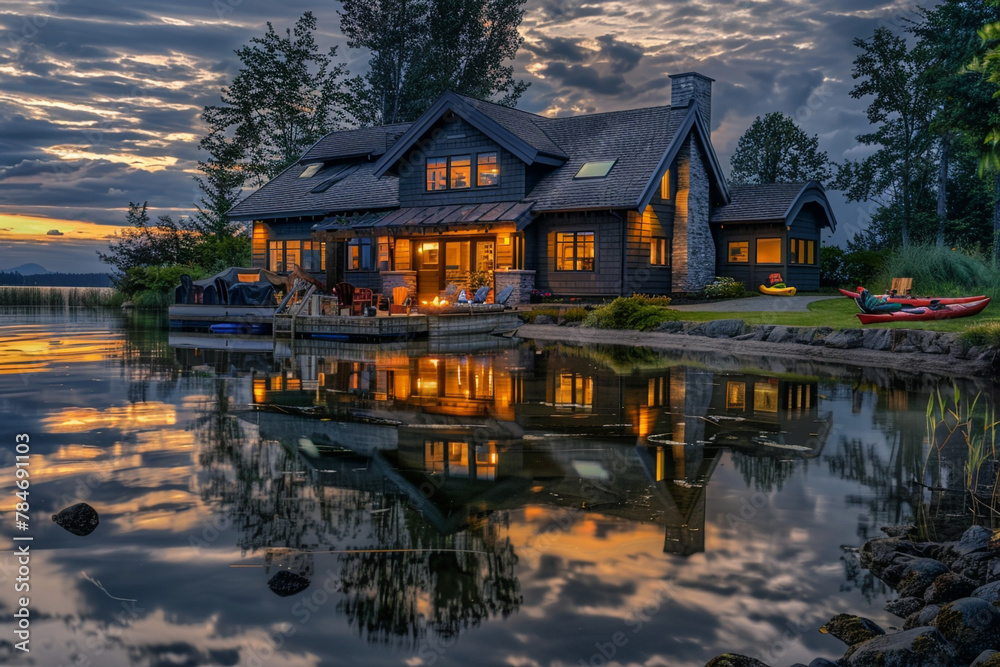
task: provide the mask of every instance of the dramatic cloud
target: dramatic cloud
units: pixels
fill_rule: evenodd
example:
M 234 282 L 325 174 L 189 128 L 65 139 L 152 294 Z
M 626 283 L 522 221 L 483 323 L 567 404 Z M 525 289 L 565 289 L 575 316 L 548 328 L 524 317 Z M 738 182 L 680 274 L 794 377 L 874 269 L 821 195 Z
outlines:
M 191 215 L 198 193 L 192 178 L 201 156 L 196 144 L 206 130 L 200 118 L 202 107 L 217 102 L 220 88 L 230 81 L 238 66 L 233 50 L 265 30 L 267 21 L 284 31 L 308 8 L 317 13 L 321 45 L 334 45 L 355 74 L 365 69 L 368 55 L 346 49 L 335 6 L 291 0 L 276 5 L 262 0 L 184 0 L 151 6 L 114 0 L 27 0 L 0 11 L 0 214 L 34 215 L 58 220 L 79 220 L 118 226 L 129 201 L 148 201 L 154 214 Z M 809 134 L 820 134 L 821 145 L 835 161 L 858 152 L 854 137 L 866 128 L 862 102 L 849 98 L 853 37 L 869 35 L 880 24 L 899 30 L 916 6 L 902 0 L 847 0 L 831 4 L 806 0 L 607 0 L 528 0 L 522 31 L 526 41 L 515 62 L 516 74 L 532 84 L 520 103 L 527 110 L 554 116 L 669 103 L 669 74 L 694 70 L 715 78 L 712 124 L 715 144 L 725 165 L 738 138 L 756 116 L 777 110 L 791 114 Z M 855 227 L 857 212 L 841 209 L 842 226 Z

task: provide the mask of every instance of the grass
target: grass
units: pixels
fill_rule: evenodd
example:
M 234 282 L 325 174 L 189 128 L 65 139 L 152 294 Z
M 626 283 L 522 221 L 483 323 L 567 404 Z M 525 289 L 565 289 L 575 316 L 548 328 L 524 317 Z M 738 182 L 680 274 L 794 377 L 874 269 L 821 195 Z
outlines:
M 808 327 L 828 326 L 837 329 L 858 328 L 862 326 L 855 315 L 859 311 L 853 300 L 845 298 L 819 300 L 808 305 L 808 312 L 782 312 L 760 311 L 734 312 L 685 311 L 679 313 L 681 320 L 702 322 L 723 319 L 742 319 L 749 325 L 773 324 L 778 325 Z M 869 325 L 865 328 L 881 327 L 890 328 L 922 329 L 960 333 L 970 329 L 974 331 L 991 332 L 995 341 L 1000 337 L 1000 305 L 992 304 L 980 314 L 970 317 L 922 322 L 905 322 Z
M 0 287 L 0 306 L 7 307 L 60 307 L 96 308 L 115 307 L 120 306 L 121 300 L 112 289 L 104 288 L 44 288 Z

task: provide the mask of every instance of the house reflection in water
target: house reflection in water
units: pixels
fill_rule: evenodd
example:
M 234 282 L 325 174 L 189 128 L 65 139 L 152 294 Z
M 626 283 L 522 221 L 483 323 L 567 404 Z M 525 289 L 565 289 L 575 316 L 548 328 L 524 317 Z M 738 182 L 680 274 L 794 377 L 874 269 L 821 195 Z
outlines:
M 387 460 L 386 472 L 442 535 L 457 532 L 492 512 L 534 505 L 558 506 L 664 525 L 664 552 L 685 556 L 705 550 L 706 487 L 723 452 L 730 450 L 748 481 L 759 486 L 782 476 L 774 470 L 794 459 L 818 456 L 830 429 L 830 415 L 820 415 L 817 380 L 771 378 L 745 374 L 721 374 L 668 363 L 638 365 L 617 361 L 614 349 L 510 346 L 505 349 L 436 354 L 421 348 L 330 344 L 287 359 L 281 371 L 255 378 L 254 393 L 262 436 L 289 440 L 296 429 L 317 439 L 325 430 L 328 442 Z M 294 424 L 277 425 L 289 417 L 269 413 L 269 405 L 306 408 Z

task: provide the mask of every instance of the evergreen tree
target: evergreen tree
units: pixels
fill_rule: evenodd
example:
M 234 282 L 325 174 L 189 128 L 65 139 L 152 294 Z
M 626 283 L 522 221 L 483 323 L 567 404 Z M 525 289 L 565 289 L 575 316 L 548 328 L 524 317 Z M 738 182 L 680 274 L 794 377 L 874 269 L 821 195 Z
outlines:
M 731 182 L 738 184 L 784 183 L 808 181 L 826 181 L 831 175 L 827 153 L 819 150 L 817 136 L 810 137 L 799 127 L 792 118 L 780 112 L 772 112 L 756 119 L 738 141 L 737 147 L 731 159 Z

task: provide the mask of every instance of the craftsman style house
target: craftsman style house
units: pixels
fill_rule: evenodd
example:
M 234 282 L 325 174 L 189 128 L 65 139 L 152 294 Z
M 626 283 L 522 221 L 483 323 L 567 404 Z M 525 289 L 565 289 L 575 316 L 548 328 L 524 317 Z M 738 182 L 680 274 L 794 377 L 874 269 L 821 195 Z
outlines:
M 229 211 L 231 219 L 253 222 L 253 265 L 284 273 L 297 264 L 331 284 L 343 281 L 385 293 L 402 284 L 420 301 L 430 301 L 449 286 L 466 287 L 490 284 L 495 292 L 514 284 L 513 302 L 526 301 L 532 288 L 570 297 L 602 298 L 635 293 L 666 294 L 696 291 L 718 276 L 734 276 L 753 290 L 775 272 L 800 289 L 818 288 L 820 228 L 836 225 L 822 186 L 815 183 L 728 187 L 710 139 L 711 79 L 696 73 L 673 75 L 670 106 L 557 118 L 548 118 L 447 92 L 417 122 L 334 132 L 317 141 L 296 163 Z

